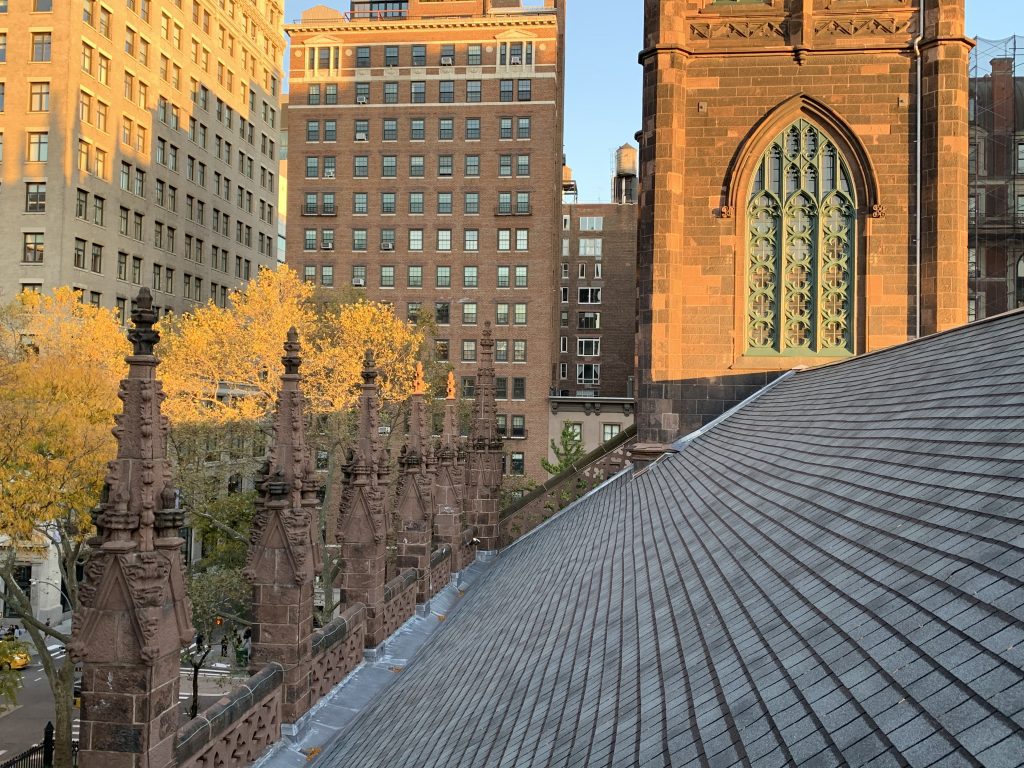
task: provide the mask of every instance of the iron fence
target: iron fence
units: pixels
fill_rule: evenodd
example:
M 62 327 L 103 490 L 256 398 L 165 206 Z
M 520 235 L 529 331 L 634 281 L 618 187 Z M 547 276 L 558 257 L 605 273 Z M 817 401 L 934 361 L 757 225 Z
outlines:
M 44 737 L 43 742 L 32 747 L 0 764 L 0 768 L 52 768 L 54 761 L 54 728 L 52 723 L 48 723 L 44 729 Z M 77 767 L 78 742 L 72 741 L 72 766 Z

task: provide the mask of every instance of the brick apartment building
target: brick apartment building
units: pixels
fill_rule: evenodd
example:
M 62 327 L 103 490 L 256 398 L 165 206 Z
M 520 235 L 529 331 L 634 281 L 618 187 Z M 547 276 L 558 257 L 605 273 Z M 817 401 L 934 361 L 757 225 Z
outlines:
M 9 224 L 7 237 L 0 241 L 0 302 L 22 291 L 48 291 L 67 284 L 82 290 L 84 301 L 121 310 L 122 320 L 140 284 L 150 286 L 159 309 L 181 311 L 210 299 L 224 305 L 229 290 L 255 275 L 259 266 L 274 264 L 277 237 L 278 109 L 283 51 L 282 4 L 273 0 L 129 0 L 125 2 L 21 0 L 0 3 L 0 106 L 0 217 Z
M 518 0 L 464 0 L 460 2 L 354 2 L 345 14 L 319 5 L 305 12 L 299 22 L 286 27 L 291 40 L 288 122 L 289 152 L 287 261 L 307 279 L 325 287 L 351 285 L 364 290 L 367 298 L 391 303 L 399 316 L 414 320 L 427 313 L 437 322 L 435 355 L 453 366 L 464 397 L 473 396 L 478 343 L 485 320 L 494 324 L 499 426 L 506 438 L 505 473 L 544 478 L 540 463 L 547 446 L 547 402 L 553 367 L 549 340 L 555 294 L 555 254 L 559 253 L 564 8 L 553 0 L 527 7 Z
M 631 145 L 618 148 L 611 203 L 578 203 L 570 169 L 566 168 L 563 175 L 562 237 L 559 276 L 558 322 L 553 337 L 556 366 L 550 406 L 549 430 L 556 441 L 566 420 L 575 427 L 587 451 L 599 446 L 633 423 L 634 403 L 633 397 L 636 315 L 637 152 Z
M 1024 306 L 1024 38 L 1018 36 L 999 41 L 977 40 L 977 47 L 971 52 L 968 225 L 969 320 L 980 319 Z
M 641 137 L 641 212 L 639 243 L 638 438 L 661 444 L 705 423 L 779 373 L 801 364 L 815 365 L 875 350 L 966 322 L 968 57 L 972 42 L 964 36 L 964 0 L 933 0 L 712 2 L 708 0 L 667 0 L 645 4 L 644 121 Z

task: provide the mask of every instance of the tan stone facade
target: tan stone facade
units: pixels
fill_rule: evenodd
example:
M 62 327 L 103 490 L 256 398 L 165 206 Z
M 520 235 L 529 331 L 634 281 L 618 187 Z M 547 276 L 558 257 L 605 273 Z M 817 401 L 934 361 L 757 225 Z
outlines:
M 291 38 L 287 262 L 308 279 L 326 287 L 357 286 L 370 299 L 390 302 L 400 317 L 432 316 L 437 321 L 438 357 L 454 366 L 462 396 L 472 396 L 483 321 L 493 322 L 499 421 L 525 420 L 524 436 L 506 441 L 505 472 L 543 477 L 540 463 L 547 445 L 547 398 L 553 364 L 549 339 L 554 296 L 554 256 L 559 246 L 563 10 L 554 3 L 521 8 L 519 2 L 412 2 L 390 15 L 358 10 L 344 14 L 319 5 L 304 13 L 301 22 L 286 28 Z
M 2 139 L 0 214 L 10 232 L 0 245 L 0 300 L 8 300 L 22 290 L 48 291 L 67 284 L 82 290 L 86 302 L 121 309 L 124 320 L 140 284 L 152 289 L 156 309 L 181 311 L 209 299 L 225 304 L 228 291 L 276 260 L 279 100 L 283 47 L 281 3 L 152 0 L 138 3 L 28 1 L 6 4 L 0 16 L 0 33 L 6 33 L 6 60 L 0 63 L 0 131 Z
M 900 343 L 916 335 L 948 328 L 966 321 L 967 60 L 971 42 L 964 38 L 964 0 L 929 1 L 921 41 L 917 0 L 881 0 L 871 3 L 824 0 L 743 2 L 670 0 L 646 3 L 640 223 L 638 372 L 641 403 L 638 424 L 641 441 L 666 441 L 709 420 L 783 370 L 802 364 L 814 365 Z M 917 216 L 916 141 L 918 97 L 921 103 L 921 212 Z M 789 186 L 792 165 L 794 187 L 810 191 L 796 203 Z M 921 221 L 920 272 L 917 268 L 916 222 Z M 759 188 L 772 192 L 773 178 L 784 194 L 758 196 Z M 775 252 L 759 264 L 759 246 Z M 787 142 L 792 126 L 796 131 L 792 157 Z M 917 87 L 919 50 L 922 88 Z

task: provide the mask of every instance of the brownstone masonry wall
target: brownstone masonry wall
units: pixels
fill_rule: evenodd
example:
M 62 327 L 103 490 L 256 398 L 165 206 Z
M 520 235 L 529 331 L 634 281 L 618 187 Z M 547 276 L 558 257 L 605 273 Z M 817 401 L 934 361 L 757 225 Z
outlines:
M 966 321 L 967 57 L 971 42 L 965 38 L 963 0 L 929 0 L 922 41 L 918 0 L 879 0 L 869 3 L 830 0 L 726 2 L 707 0 L 665 0 L 645 2 L 644 115 L 641 136 L 641 215 L 638 240 L 639 331 L 638 335 L 639 435 L 641 442 L 667 442 L 701 425 L 782 370 L 836 360 L 838 353 L 766 353 L 748 350 L 748 249 L 753 226 L 747 212 L 757 166 L 777 136 L 801 118 L 823 133 L 848 165 L 855 210 L 854 254 L 848 279 L 853 285 L 851 354 L 860 354 L 906 341 L 920 330 L 925 335 Z M 916 124 L 919 95 L 922 107 L 921 314 L 917 312 Z M 918 51 L 923 63 L 921 90 L 917 86 Z M 784 329 L 786 303 L 775 309 Z

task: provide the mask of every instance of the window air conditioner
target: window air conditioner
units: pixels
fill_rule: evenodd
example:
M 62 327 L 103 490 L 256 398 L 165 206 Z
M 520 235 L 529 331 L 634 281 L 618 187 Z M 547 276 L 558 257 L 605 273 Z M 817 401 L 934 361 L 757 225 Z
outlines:
M 356 103 L 359 104 L 364 104 L 362 105 L 368 104 L 368 97 L 366 96 L 357 96 L 356 99 Z
M 520 56 L 511 56 L 510 61 L 512 65 L 518 65 L 522 63 L 522 57 Z
M 441 59 L 441 66 L 453 66 L 454 62 L 453 57 L 449 56 L 442 56 Z
M 352 285 L 355 287 L 365 287 L 365 279 L 357 277 L 352 279 Z
M 326 250 L 334 250 L 334 242 L 332 241 L 323 240 L 321 243 L 321 249 Z
M 325 170 L 324 173 L 324 178 L 329 179 L 334 179 L 335 177 L 335 171 L 333 170 Z
M 385 251 L 393 251 L 395 247 L 394 242 L 388 241 L 381 241 L 381 249 Z
M 364 142 L 368 141 L 368 135 L 364 132 L 359 132 L 355 134 L 355 140 L 360 142 Z

